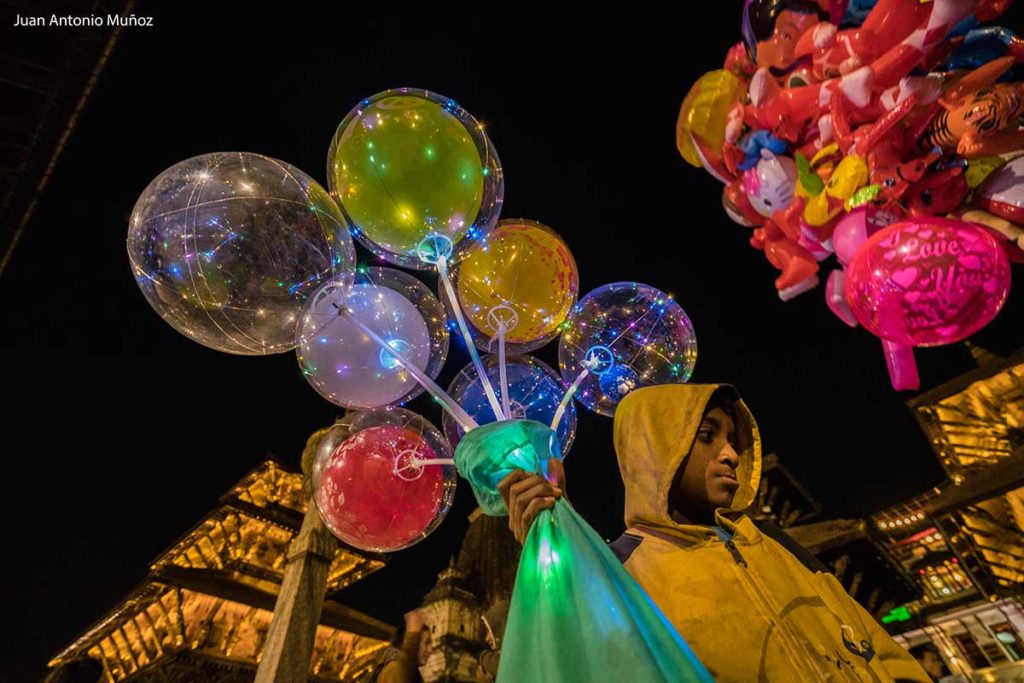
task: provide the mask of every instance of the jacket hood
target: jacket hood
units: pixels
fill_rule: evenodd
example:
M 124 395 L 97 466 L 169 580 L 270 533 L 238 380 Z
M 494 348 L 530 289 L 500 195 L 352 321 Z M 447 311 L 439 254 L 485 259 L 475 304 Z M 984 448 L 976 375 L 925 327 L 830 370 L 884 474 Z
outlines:
M 716 393 L 724 392 L 735 406 L 739 462 L 736 475 L 740 485 L 729 508 L 717 510 L 716 519 L 722 524 L 724 514 L 740 512 L 753 503 L 760 480 L 762 462 L 759 430 L 750 412 L 734 388 L 728 385 L 671 384 L 648 387 L 633 391 L 617 405 L 614 421 L 614 444 L 625 489 L 625 520 L 627 527 L 644 527 L 695 540 L 708 537 L 708 526 L 679 524 L 669 514 L 669 495 L 673 480 L 692 446 L 709 402 Z

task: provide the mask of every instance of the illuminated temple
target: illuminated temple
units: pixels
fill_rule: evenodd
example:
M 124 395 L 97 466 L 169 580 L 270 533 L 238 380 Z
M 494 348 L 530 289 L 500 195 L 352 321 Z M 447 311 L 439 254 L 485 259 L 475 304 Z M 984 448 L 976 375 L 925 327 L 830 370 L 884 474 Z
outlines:
M 865 519 L 813 522 L 789 529 L 790 533 L 825 562 L 855 598 L 879 619 L 894 636 L 907 647 L 929 642 L 938 648 L 951 672 L 979 681 L 1015 681 L 1024 678 L 1024 386 L 1024 350 L 1006 359 L 972 346 L 979 368 L 914 398 L 909 405 L 948 477 L 937 487 Z
M 153 562 L 146 580 L 48 664 L 54 669 L 87 659 L 99 662 L 103 681 L 251 681 L 263 650 L 290 545 L 301 526 L 306 507 L 301 474 L 287 471 L 271 460 L 254 469 L 222 498 L 218 507 Z M 370 672 L 393 633 L 393 627 L 327 599 L 316 634 L 309 676 L 310 681 L 356 681 Z M 328 574 L 328 594 L 356 582 L 385 565 L 385 557 L 339 545 Z

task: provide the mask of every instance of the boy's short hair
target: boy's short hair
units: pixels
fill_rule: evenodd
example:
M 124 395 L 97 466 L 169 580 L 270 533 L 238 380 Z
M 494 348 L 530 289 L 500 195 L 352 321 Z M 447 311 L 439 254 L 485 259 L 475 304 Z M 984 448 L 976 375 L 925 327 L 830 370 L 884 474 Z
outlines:
M 727 385 L 723 385 L 714 391 L 706 406 L 704 413 L 705 415 L 712 410 L 718 408 L 722 409 L 729 417 L 736 421 L 739 413 L 735 403 L 739 399 L 738 395 L 733 387 Z
M 735 423 L 737 443 L 732 444 L 740 453 L 750 446 L 749 432 L 750 424 L 745 412 L 741 410 L 737 404 L 741 399 L 736 389 L 730 385 L 721 385 L 714 392 L 708 401 L 704 410 L 703 416 L 707 416 L 709 412 L 716 408 L 720 408 Z

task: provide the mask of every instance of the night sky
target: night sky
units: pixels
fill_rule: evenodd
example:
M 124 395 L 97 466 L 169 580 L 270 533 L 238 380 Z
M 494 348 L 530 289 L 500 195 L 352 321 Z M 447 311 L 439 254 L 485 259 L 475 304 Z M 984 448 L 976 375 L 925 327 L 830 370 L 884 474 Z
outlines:
M 862 330 L 850 330 L 826 309 L 822 287 L 784 304 L 772 287 L 776 272 L 722 211 L 718 181 L 685 163 L 674 148 L 674 126 L 680 102 L 697 76 L 720 65 L 728 47 L 739 39 L 739 2 L 700 3 L 700 14 L 623 14 L 611 9 L 561 16 L 512 4 L 477 4 L 452 15 L 406 14 L 381 4 L 377 14 L 322 12 L 288 3 L 271 12 L 250 3 L 234 13 L 210 14 L 209 4 L 140 4 L 135 13 L 154 16 L 155 28 L 126 30 L 0 285 L 3 358 L 5 564 L 13 573 L 5 582 L 4 680 L 35 680 L 49 659 L 145 578 L 149 562 L 216 505 L 219 496 L 271 453 L 296 467 L 306 437 L 340 413 L 305 383 L 293 354 L 256 358 L 220 354 L 190 341 L 161 320 L 144 300 L 130 272 L 125 247 L 127 218 L 137 197 L 154 176 L 180 160 L 214 151 L 254 151 L 289 162 L 325 184 L 326 153 L 337 124 L 360 98 L 406 84 L 451 96 L 485 123 L 506 171 L 504 217 L 527 217 L 547 224 L 562 234 L 578 261 L 582 293 L 609 282 L 634 279 L 673 293 L 695 324 L 699 352 L 693 382 L 734 382 L 759 421 L 766 451 L 774 451 L 833 517 L 864 514 L 927 490 L 943 475 L 905 403 L 912 395 L 891 390 L 878 340 Z M 459 544 L 475 502 L 463 482 L 447 520 L 420 545 L 394 555 L 388 567 L 339 596 L 346 604 L 397 624 L 403 612 L 417 605 Z M 606 538 L 621 533 L 622 486 L 611 445 L 612 421 L 581 409 L 577 440 L 567 460 L 568 491 L 579 512 Z M 924 390 L 975 367 L 966 346 L 918 351 Z M 973 341 L 1003 354 L 1021 346 L 1022 293 Z M 454 339 L 442 386 L 470 359 Z M 438 407 L 421 397 L 408 406 L 440 424 Z M 535 354 L 555 366 L 557 343 Z M 1003 24 L 1021 26 L 1019 10 Z

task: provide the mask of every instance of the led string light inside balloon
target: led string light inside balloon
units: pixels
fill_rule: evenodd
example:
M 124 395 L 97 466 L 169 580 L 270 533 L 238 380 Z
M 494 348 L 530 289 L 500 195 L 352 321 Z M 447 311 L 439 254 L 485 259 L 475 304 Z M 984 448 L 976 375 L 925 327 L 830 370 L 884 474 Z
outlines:
M 441 405 L 462 427 L 468 431 L 478 426 L 471 416 L 460 406 L 432 379 L 396 348 L 397 344 L 393 345 L 378 335 L 357 317 L 347 305 L 336 302 L 332 303 L 339 316 L 343 317 L 355 326 L 381 348 L 382 353 L 386 353 L 439 401 Z
M 655 332 L 657 325 L 661 321 L 665 314 L 665 301 L 660 298 L 654 301 L 643 315 L 627 328 L 627 331 L 635 326 L 657 307 L 658 311 L 658 316 L 652 323 L 643 337 L 641 341 L 637 343 L 638 347 L 628 363 L 621 364 L 630 369 L 641 353 L 648 351 L 652 351 L 657 355 L 667 362 L 671 362 L 669 360 L 656 345 L 651 350 L 649 347 L 651 335 Z M 640 336 L 638 332 L 636 336 Z
M 448 296 L 455 317 L 468 349 L 473 364 L 481 379 L 482 385 L 492 410 L 497 420 L 505 419 L 501 403 L 484 370 L 482 363 L 463 315 L 447 270 L 447 260 L 453 252 L 453 244 L 447 236 L 434 234 L 425 238 L 417 248 L 417 253 L 422 261 L 436 266 L 439 278 Z

